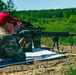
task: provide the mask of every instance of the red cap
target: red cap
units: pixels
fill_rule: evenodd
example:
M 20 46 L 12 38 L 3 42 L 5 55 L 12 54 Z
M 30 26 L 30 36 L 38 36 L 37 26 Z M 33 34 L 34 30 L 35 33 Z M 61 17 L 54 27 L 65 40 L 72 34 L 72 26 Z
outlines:
M 8 22 L 12 21 L 17 22 L 21 20 L 18 18 L 14 18 L 8 13 L 0 12 L 0 25 L 4 25 L 7 21 Z

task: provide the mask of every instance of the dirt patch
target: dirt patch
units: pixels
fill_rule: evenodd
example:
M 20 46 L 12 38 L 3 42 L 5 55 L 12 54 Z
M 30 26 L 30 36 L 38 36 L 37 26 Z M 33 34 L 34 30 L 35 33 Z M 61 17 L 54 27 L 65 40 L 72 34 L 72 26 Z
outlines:
M 76 54 L 76 46 L 60 46 L 60 52 L 61 52 L 65 53 L 64 52 L 73 54 L 68 56 L 69 57 L 64 57 L 53 60 L 41 61 L 36 61 L 32 64 L 26 65 L 27 64 L 17 65 L 12 66 L 1 68 L 0 69 L 0 75 L 62 75 L 71 67 L 76 68 L 76 55 L 72 55 L 75 54 Z M 55 51 L 57 51 L 56 49 Z

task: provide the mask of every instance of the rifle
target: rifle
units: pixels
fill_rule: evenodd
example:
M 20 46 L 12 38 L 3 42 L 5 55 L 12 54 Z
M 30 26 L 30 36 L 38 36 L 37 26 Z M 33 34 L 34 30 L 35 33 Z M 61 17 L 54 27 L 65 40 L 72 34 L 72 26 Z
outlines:
M 30 42 L 30 39 L 32 39 L 34 43 L 34 48 L 41 48 L 41 44 L 40 40 L 41 42 L 41 37 L 53 37 L 53 41 L 54 43 L 53 47 L 54 47 L 56 42 L 57 46 L 57 48 L 59 52 L 59 47 L 58 40 L 59 42 L 59 37 L 63 37 L 76 36 L 76 34 L 71 34 L 68 32 L 45 32 L 41 30 L 45 30 L 47 28 L 36 26 L 36 27 L 32 27 L 32 28 L 25 30 L 27 29 L 23 30 L 17 34 L 15 35 L 20 35 L 25 38 L 27 42 Z

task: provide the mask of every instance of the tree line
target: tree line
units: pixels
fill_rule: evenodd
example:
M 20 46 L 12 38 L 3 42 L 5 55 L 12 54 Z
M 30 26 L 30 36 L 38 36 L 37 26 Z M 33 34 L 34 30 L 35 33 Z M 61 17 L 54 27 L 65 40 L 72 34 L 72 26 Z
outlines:
M 23 21 L 25 19 L 31 21 L 29 20 L 36 21 L 40 18 L 51 18 L 49 19 L 54 18 L 56 18 L 69 19 L 69 21 L 74 22 L 76 22 L 76 8 L 69 8 L 65 9 L 57 9 L 53 10 L 55 9 L 43 10 L 31 10 L 25 11 L 27 10 L 20 11 L 16 11 L 15 15 L 16 13 L 16 17 L 18 17 L 22 19 Z
M 25 10 L 24 11 L 17 11 L 18 14 L 21 14 L 22 17 L 22 14 L 24 15 L 27 16 L 27 17 L 30 16 L 30 17 L 37 17 L 37 18 L 62 18 L 62 17 L 66 17 L 66 18 L 70 17 L 71 15 L 76 15 L 76 8 L 68 8 L 69 9 L 29 10 L 29 11 L 25 11 Z M 21 14 L 21 13 L 23 13 Z

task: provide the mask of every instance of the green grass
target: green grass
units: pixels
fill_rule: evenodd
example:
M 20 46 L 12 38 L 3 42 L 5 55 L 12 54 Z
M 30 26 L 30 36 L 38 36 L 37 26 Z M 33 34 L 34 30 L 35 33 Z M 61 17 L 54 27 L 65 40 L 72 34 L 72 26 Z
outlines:
M 47 29 L 43 31 L 45 31 L 49 32 L 47 31 L 54 32 L 63 32 L 76 33 L 76 23 L 69 22 L 68 19 L 58 18 L 39 18 L 38 17 L 37 22 L 32 21 L 34 22 L 31 23 L 35 26 L 41 26 L 46 28 Z M 60 37 L 59 43 L 63 44 L 64 45 L 70 44 L 71 45 L 76 44 L 75 42 L 76 38 L 75 37 L 75 41 L 74 39 L 73 41 L 74 37 L 67 37 L 69 38 L 63 37 L 65 38 Z M 41 42 L 45 44 L 47 43 L 45 42 L 48 42 L 48 46 L 50 46 L 52 42 L 51 38 L 52 39 L 52 37 L 50 37 L 50 39 L 47 40 L 46 38 L 42 38 L 42 41 Z
M 66 75 L 76 75 L 76 69 L 70 68 L 69 71 L 66 72 Z
M 56 32 L 61 31 L 65 31 L 72 32 L 76 32 L 76 23 L 72 23 L 67 21 L 69 20 L 65 20 L 61 18 L 40 18 L 42 19 L 39 18 L 37 22 L 32 21 L 34 22 L 30 22 L 35 26 L 42 26 L 46 28 L 46 31 L 58 31 Z

